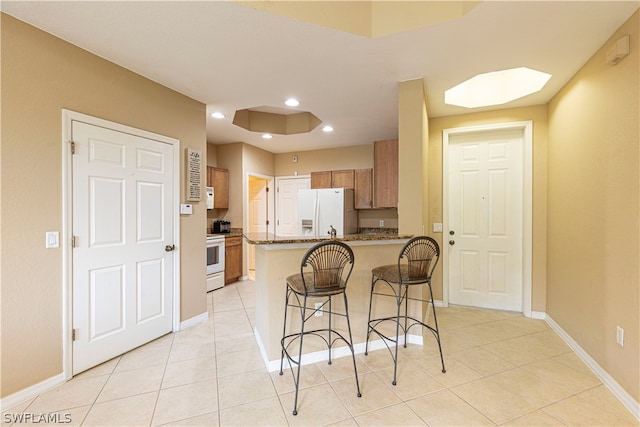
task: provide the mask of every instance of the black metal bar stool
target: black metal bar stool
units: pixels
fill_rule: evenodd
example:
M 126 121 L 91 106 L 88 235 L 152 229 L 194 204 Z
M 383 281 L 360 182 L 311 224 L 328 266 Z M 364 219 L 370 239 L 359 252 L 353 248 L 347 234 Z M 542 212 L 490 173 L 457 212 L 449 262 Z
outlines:
M 325 241 L 315 245 L 309 249 L 303 257 L 301 262 L 300 273 L 287 277 L 286 282 L 287 288 L 286 293 L 281 359 L 280 375 L 283 375 L 283 367 L 284 357 L 288 359 L 295 384 L 295 395 L 293 415 L 297 415 L 297 405 L 303 342 L 304 335 L 314 335 L 320 337 L 327 344 L 329 355 L 328 364 L 331 364 L 331 350 L 337 340 L 345 341 L 352 354 L 358 398 L 361 397 L 349 318 L 346 291 L 347 283 L 353 268 L 354 258 L 353 252 L 349 246 L 339 241 Z M 287 312 L 289 307 L 300 309 L 301 328 L 299 332 L 286 334 L 287 326 Z M 309 330 L 305 330 L 305 324 L 319 311 L 328 314 L 328 326 Z M 348 339 L 332 326 L 332 315 L 346 317 L 348 335 Z M 344 301 L 344 313 L 333 311 L 332 297 L 342 294 Z M 297 357 L 290 353 L 289 347 L 299 340 Z M 308 306 L 312 301 L 315 306 Z M 294 373 L 294 364 L 297 368 Z M 321 299 L 321 303 L 316 302 Z
M 371 333 L 376 333 L 386 345 L 392 357 L 394 365 L 394 371 L 392 384 L 396 385 L 398 353 L 398 346 L 401 327 L 404 335 L 404 345 L 406 349 L 407 333 L 411 327 L 419 325 L 431 331 L 437 342 L 442 364 L 442 373 L 446 372 L 444 362 L 431 284 L 431 278 L 439 259 L 440 251 L 439 246 L 435 240 L 426 236 L 420 236 L 410 239 L 400 251 L 397 264 L 375 267 L 372 271 L 372 279 L 368 321 L 368 327 L 364 354 L 368 355 L 368 346 Z M 397 306 L 397 311 L 395 315 L 386 317 L 371 319 L 372 304 L 374 295 L 394 298 Z M 408 310 L 409 300 L 424 302 L 430 302 L 433 310 L 434 327 L 409 315 Z M 429 290 L 429 299 L 409 297 L 409 287 L 426 284 Z M 387 322 L 394 322 L 396 331 L 395 338 L 385 335 L 379 327 Z M 382 293 L 376 290 L 377 284 L 384 284 L 390 289 L 391 293 Z M 390 343 L 394 344 L 395 349 L 390 348 Z M 404 313 L 401 312 L 404 304 Z

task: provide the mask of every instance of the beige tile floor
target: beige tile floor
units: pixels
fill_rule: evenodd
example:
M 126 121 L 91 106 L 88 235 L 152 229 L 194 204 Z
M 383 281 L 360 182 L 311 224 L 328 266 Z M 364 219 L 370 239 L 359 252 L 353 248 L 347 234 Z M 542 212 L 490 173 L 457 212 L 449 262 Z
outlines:
M 3 412 L 2 423 L 6 414 L 27 414 L 58 413 L 71 418 L 69 425 L 150 426 L 163 425 L 198 426 L 284 426 L 288 425 L 385 426 L 400 425 L 425 426 L 511 425 L 518 426 L 579 425 L 592 426 L 639 425 L 634 417 L 543 321 L 524 318 L 519 314 L 455 307 L 438 309 L 447 372 L 443 375 L 434 339 L 428 335 L 424 348 L 413 345 L 401 350 L 397 386 L 391 386 L 392 368 L 390 356 L 385 349 L 357 356 L 362 397 L 357 399 L 350 357 L 338 359 L 330 366 L 322 363 L 303 367 L 297 417 L 292 416 L 294 386 L 290 372 L 283 376 L 266 371 L 252 333 L 255 303 L 252 281 L 234 283 L 208 294 L 209 320 L 175 334 L 167 335 L 77 376 L 65 384 Z

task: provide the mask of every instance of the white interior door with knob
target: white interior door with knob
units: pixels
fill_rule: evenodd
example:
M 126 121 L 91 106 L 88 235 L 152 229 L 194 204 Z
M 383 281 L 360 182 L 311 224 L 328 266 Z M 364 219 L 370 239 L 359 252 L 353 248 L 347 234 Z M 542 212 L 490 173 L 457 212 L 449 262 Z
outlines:
M 523 129 L 507 129 L 450 136 L 448 147 L 448 227 L 443 238 L 448 254 L 449 303 L 453 304 L 516 311 L 523 311 Z
M 302 177 L 276 178 L 277 193 L 276 226 L 276 234 L 279 236 L 294 236 L 299 235 L 300 227 L 298 223 L 298 190 L 311 188 L 310 176 Z
M 73 235 L 76 241 L 73 250 L 72 294 L 72 319 L 75 336 L 73 343 L 73 375 L 172 331 L 173 312 L 174 262 L 174 213 L 172 207 L 174 200 L 174 148 L 171 144 L 73 120 L 71 127 L 72 139 L 75 143 L 75 153 L 72 158 Z

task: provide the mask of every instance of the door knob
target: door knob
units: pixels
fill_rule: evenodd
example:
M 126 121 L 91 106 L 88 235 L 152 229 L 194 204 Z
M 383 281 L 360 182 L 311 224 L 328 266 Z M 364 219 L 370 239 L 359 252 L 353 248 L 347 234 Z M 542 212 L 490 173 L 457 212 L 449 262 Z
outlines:
M 455 231 L 451 230 L 449 232 L 450 235 L 454 235 L 455 233 Z
M 168 252 L 174 251 L 175 249 L 175 245 L 166 245 L 165 247 L 165 251 Z
M 452 245 L 456 244 L 455 243 L 455 241 L 453 240 L 449 240 L 449 244 Z

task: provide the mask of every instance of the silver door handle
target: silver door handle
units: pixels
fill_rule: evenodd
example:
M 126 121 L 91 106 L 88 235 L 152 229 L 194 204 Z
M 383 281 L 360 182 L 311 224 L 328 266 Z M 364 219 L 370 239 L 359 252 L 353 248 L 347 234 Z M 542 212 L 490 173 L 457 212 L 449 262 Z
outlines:
M 168 252 L 174 251 L 175 249 L 175 245 L 166 245 L 165 247 L 165 251 Z

